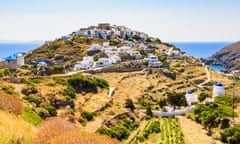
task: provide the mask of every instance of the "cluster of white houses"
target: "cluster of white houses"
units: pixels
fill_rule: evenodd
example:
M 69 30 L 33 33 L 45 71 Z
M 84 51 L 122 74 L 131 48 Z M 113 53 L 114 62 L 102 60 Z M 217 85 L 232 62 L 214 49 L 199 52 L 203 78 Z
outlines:
M 157 56 L 153 54 L 149 53 L 147 58 L 143 59 L 143 57 L 140 53 L 139 51 L 133 49 L 134 45 L 131 44 L 122 46 L 118 48 L 118 47 L 109 45 L 109 42 L 103 42 L 102 46 L 98 44 L 92 44 L 90 48 L 87 50 L 89 54 L 90 53 L 99 52 L 99 51 L 103 52 L 106 56 L 107 57 L 102 57 L 95 61 L 93 56 L 89 56 L 83 57 L 82 61 L 76 63 L 74 67 L 74 70 L 88 70 L 92 68 L 99 67 L 108 66 L 114 64 L 118 64 L 122 61 L 119 55 L 123 53 L 125 53 L 132 57 L 137 58 L 135 59 L 140 59 L 148 61 L 149 64 L 153 67 L 159 67 L 161 66 L 161 62 L 158 60 L 158 56 Z M 142 45 L 144 45 L 145 44 L 140 44 L 140 49 L 144 50 L 148 47 Z
M 97 25 L 99 26 L 91 26 L 87 28 L 82 28 L 79 30 L 68 35 L 60 37 L 63 39 L 69 40 L 74 36 L 79 36 L 83 35 L 88 37 L 88 39 L 95 38 L 100 38 L 106 40 L 111 38 L 115 38 L 117 37 L 121 39 L 126 39 L 131 37 L 135 35 L 137 35 L 144 40 L 146 40 L 148 37 L 149 36 L 145 33 L 132 30 L 131 29 L 124 26 L 121 26 L 111 25 L 108 23 L 101 23 Z

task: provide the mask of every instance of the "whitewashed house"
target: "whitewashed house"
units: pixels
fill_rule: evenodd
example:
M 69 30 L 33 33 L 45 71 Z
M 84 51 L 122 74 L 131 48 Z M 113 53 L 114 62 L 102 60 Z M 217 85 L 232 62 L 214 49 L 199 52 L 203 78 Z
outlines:
M 103 42 L 103 48 L 106 49 L 110 48 L 109 42 Z
M 104 53 L 106 55 L 109 57 L 116 55 L 118 55 L 118 52 L 115 50 L 105 50 Z
M 141 56 L 140 52 L 139 51 L 135 51 L 131 50 L 127 52 L 130 56 L 136 57 L 137 56 Z
M 212 95 L 213 99 L 218 96 L 226 95 L 225 94 L 225 89 L 223 84 L 219 82 L 217 82 L 214 86 L 213 90 L 213 94 Z
M 83 60 L 75 64 L 74 69 L 75 70 L 87 70 L 93 67 L 94 63 L 94 61 L 93 57 L 87 56 L 88 57 L 83 57 Z
M 66 36 L 62 36 L 61 39 L 64 40 L 71 40 L 72 36 L 68 35 L 64 35 Z
M 121 62 L 121 58 L 120 57 L 116 55 L 113 55 L 109 57 L 111 60 L 112 64 L 119 64 Z
M 87 34 L 86 31 L 80 30 L 82 31 L 78 31 L 73 34 L 74 35 L 78 36 L 82 35 L 86 35 Z
M 99 66 L 107 66 L 112 64 L 112 60 L 109 58 L 99 58 L 98 63 Z
M 91 39 L 92 37 L 93 32 L 91 30 L 87 30 L 87 35 L 88 39 Z
M 11 70 L 15 70 L 16 68 L 21 66 L 24 65 L 24 61 L 25 53 L 19 52 L 20 53 L 16 53 L 10 56 L 9 56 L 6 58 L 5 59 L 7 67 Z
M 125 53 L 131 50 L 131 47 L 127 46 L 122 46 L 121 48 L 120 46 L 117 50 L 118 53 Z
M 160 67 L 161 65 L 161 63 L 158 59 L 158 57 L 152 54 L 149 54 L 148 57 L 148 62 L 151 66 L 152 67 Z
M 193 92 L 191 91 L 187 91 L 185 95 L 186 100 L 189 106 L 191 106 L 193 103 L 198 102 L 198 98 L 197 95 L 193 94 Z
M 147 48 L 148 47 L 144 44 L 142 42 L 139 46 L 140 49 L 142 50 L 146 50 Z
M 92 44 L 91 47 L 86 51 L 90 52 L 93 51 L 91 52 L 97 51 L 101 51 L 102 47 L 98 44 Z

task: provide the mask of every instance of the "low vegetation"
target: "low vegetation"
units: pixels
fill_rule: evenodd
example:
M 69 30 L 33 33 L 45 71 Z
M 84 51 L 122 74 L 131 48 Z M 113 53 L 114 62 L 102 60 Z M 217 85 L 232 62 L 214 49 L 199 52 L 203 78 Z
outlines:
M 19 144 L 17 143 L 24 144 L 32 144 L 32 141 L 35 134 L 35 130 L 33 126 L 29 123 L 23 120 L 22 117 L 17 116 L 4 111 L 0 110 L 0 143 L 3 144 Z
M 108 128 L 104 126 L 100 127 L 97 131 L 97 133 L 104 134 L 116 139 L 119 139 L 117 140 L 121 141 L 128 138 L 131 132 L 132 131 L 137 128 L 138 128 L 139 124 L 139 122 L 135 121 L 135 119 L 131 117 L 126 117 L 122 119 L 118 119 L 117 121 L 117 125 L 113 126 L 112 126 L 109 128 Z
M 25 106 L 24 111 L 22 115 L 22 118 L 26 121 L 34 125 L 37 125 L 41 123 L 42 121 L 41 117 L 39 115 L 35 110 L 28 107 L 26 107 Z
M 72 86 L 75 90 L 77 93 L 84 92 L 90 92 L 97 93 L 97 87 L 104 88 L 108 88 L 109 86 L 109 84 L 105 80 L 94 77 L 95 78 L 90 78 L 86 76 L 79 74 L 74 76 L 68 80 L 68 84 Z

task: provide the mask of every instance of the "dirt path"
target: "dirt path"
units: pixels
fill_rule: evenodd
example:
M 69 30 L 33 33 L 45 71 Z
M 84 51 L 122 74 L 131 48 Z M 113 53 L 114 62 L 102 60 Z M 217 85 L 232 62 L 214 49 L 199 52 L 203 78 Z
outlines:
M 205 71 L 207 75 L 207 80 L 202 83 L 199 84 L 198 87 L 203 87 L 203 85 L 211 81 L 211 76 L 207 66 L 205 66 Z
M 178 116 L 179 122 L 182 128 L 182 130 L 184 134 L 184 136 L 190 144 L 212 144 L 214 140 L 214 139 L 206 134 L 207 132 L 202 128 L 204 127 L 191 120 L 186 118 L 187 117 L 182 116 Z M 219 141 L 216 141 L 216 139 L 214 144 L 223 144 Z

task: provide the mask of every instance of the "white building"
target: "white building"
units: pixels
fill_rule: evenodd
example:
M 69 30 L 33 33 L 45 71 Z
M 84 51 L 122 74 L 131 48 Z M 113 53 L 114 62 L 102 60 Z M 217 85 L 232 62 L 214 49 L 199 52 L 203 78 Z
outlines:
M 93 67 L 94 63 L 94 61 L 93 57 L 87 56 L 88 57 L 83 57 L 83 60 L 79 62 L 76 64 L 75 63 L 74 70 L 87 70 Z
M 225 95 L 225 91 L 224 86 L 222 83 L 218 82 L 214 85 L 213 92 L 212 96 L 213 98 L 213 99 L 218 96 L 220 96 Z
M 103 48 L 98 44 L 92 44 L 90 48 L 87 50 L 88 52 L 93 51 L 99 51 Z
M 127 52 L 131 50 L 131 47 L 127 46 L 122 46 L 121 48 L 120 46 L 117 50 L 118 53 L 123 53 Z
M 144 44 L 142 42 L 139 46 L 140 49 L 142 50 L 146 50 L 147 48 L 148 47 Z
M 141 55 L 139 51 L 133 51 L 131 50 L 127 52 L 130 56 L 140 56 Z
M 116 55 L 118 55 L 118 52 L 114 50 L 105 50 L 104 53 L 106 55 L 109 57 Z
M 106 49 L 110 47 L 109 42 L 103 42 L 103 48 Z
M 198 98 L 197 95 L 193 94 L 193 92 L 191 91 L 187 91 L 185 95 L 186 100 L 189 106 L 191 106 L 194 102 L 198 102 Z
M 112 60 L 109 58 L 99 58 L 98 63 L 99 66 L 107 66 L 112 64 Z
M 24 65 L 24 59 L 25 53 L 18 52 L 20 53 L 16 53 L 12 55 L 7 57 L 6 59 L 5 57 L 7 67 L 12 70 L 18 69 L 16 68 L 18 67 L 22 67 L 20 66 Z
M 112 64 L 117 64 L 121 62 L 121 58 L 119 56 L 115 55 L 112 56 L 108 58 L 112 59 L 111 60 Z
M 158 59 L 158 57 L 152 54 L 149 54 L 148 57 L 148 62 L 151 66 L 152 67 L 160 67 L 161 65 L 161 63 Z

